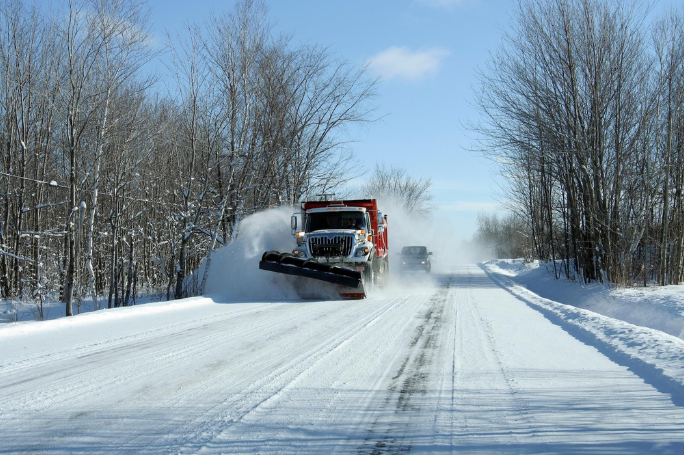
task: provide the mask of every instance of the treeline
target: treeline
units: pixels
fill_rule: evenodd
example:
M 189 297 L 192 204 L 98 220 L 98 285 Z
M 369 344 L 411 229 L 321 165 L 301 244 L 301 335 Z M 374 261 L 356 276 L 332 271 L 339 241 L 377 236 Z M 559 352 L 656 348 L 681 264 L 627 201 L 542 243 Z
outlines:
M 304 196 L 332 192 L 348 178 L 351 155 L 345 147 L 344 127 L 369 120 L 375 81 L 319 46 L 294 45 L 290 39 L 275 34 L 268 22 L 266 9 L 260 1 L 244 0 L 227 12 L 188 27 L 187 33 L 169 36 L 164 95 L 153 69 L 161 54 L 153 44 L 144 4 L 133 0 L 70 0 L 49 11 L 38 3 L 4 0 L 0 6 L 0 132 L 2 159 L 0 166 L 0 297 L 33 299 L 40 304 L 46 297 L 64 300 L 67 316 L 86 298 L 94 300 L 94 307 L 129 305 L 137 292 L 162 289 L 169 299 L 188 295 L 186 276 L 217 247 L 236 236 L 241 219 L 258 210 L 295 202 Z
M 648 2 L 612 0 L 527 0 L 520 2 L 511 30 L 505 36 L 503 44 L 480 75 L 478 103 L 485 120 L 478 126 L 489 154 L 503 166 L 516 215 L 525 220 L 532 256 L 558 265 L 557 274 L 582 280 L 630 284 L 643 283 L 676 284 L 684 281 L 684 52 L 684 12 L 677 8 L 652 21 Z

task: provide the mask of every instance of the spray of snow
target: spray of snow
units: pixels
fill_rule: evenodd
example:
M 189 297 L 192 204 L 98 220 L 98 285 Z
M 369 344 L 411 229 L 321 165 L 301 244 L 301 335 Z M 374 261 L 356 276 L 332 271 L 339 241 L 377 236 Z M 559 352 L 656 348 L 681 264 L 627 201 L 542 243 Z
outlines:
M 293 212 L 292 207 L 282 207 L 257 213 L 244 219 L 240 227 L 240 232 L 235 241 L 215 251 L 206 284 L 205 294 L 220 294 L 232 300 L 255 300 L 290 299 L 299 297 L 290 278 L 285 275 L 263 271 L 258 268 L 258 264 L 264 252 L 270 250 L 291 251 L 293 247 L 293 240 L 290 230 L 289 219 Z M 197 276 L 202 276 L 203 266 L 197 272 Z
M 281 207 L 260 212 L 245 218 L 241 224 L 239 234 L 234 241 L 214 252 L 206 284 L 205 294 L 219 294 L 225 299 L 235 301 L 257 301 L 307 298 L 308 299 L 340 299 L 336 285 L 331 285 L 321 281 L 260 270 L 259 263 L 264 252 L 272 250 L 283 252 L 291 252 L 295 244 L 290 228 L 290 216 L 296 211 L 291 207 Z M 203 263 L 194 275 L 201 277 L 203 273 Z

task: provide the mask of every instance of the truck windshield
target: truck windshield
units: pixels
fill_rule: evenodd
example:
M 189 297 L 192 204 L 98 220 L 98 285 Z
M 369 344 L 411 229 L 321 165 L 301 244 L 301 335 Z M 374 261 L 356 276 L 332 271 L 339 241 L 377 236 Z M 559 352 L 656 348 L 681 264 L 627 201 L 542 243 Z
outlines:
M 313 213 L 308 215 L 307 222 L 307 227 L 306 231 L 309 232 L 320 230 L 335 229 L 348 229 L 352 230 L 367 229 L 366 222 L 366 218 L 364 212 L 334 212 L 332 213 L 326 212 L 324 213 Z

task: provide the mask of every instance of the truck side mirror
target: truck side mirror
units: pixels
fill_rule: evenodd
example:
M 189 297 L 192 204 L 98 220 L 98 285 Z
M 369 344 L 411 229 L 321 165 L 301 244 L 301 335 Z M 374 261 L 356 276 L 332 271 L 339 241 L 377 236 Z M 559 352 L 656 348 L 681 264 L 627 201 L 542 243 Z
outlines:
M 382 215 L 384 214 L 380 212 L 379 211 L 377 215 L 378 229 L 378 234 L 383 234 L 385 230 L 385 226 L 387 218 L 387 215 Z
M 297 217 L 296 215 L 292 215 L 291 220 L 291 230 L 293 236 L 296 233 L 297 229 Z

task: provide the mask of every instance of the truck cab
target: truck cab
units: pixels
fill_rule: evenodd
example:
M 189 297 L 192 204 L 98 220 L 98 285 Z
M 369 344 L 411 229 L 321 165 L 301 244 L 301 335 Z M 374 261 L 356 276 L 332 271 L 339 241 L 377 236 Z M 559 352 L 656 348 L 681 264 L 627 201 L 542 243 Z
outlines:
M 305 259 L 309 259 L 362 272 L 366 281 L 377 282 L 385 278 L 385 273 L 388 267 L 387 258 L 387 219 L 377 208 L 377 200 L 348 200 L 346 201 L 313 201 L 304 202 L 300 214 L 293 215 L 291 223 L 292 232 L 296 239 L 296 246 L 293 251 L 293 255 Z

